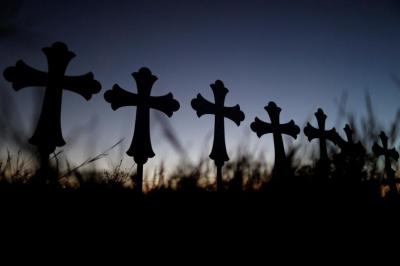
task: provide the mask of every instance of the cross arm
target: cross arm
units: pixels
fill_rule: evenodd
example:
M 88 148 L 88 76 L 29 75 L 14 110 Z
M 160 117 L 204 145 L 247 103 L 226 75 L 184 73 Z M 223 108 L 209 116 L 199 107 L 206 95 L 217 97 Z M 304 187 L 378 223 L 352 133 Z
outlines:
M 304 133 L 307 137 L 309 141 L 314 140 L 312 139 L 324 137 L 325 139 L 329 140 L 335 144 L 337 144 L 337 133 L 335 128 L 321 132 L 317 129 L 310 125 L 312 124 L 308 123 L 304 129 Z
M 113 110 L 117 110 L 118 108 L 126 106 L 137 106 L 139 101 L 138 96 L 138 95 L 127 91 L 123 89 L 116 84 L 115 84 L 112 89 L 113 90 L 107 90 L 104 94 L 104 99 L 109 103 L 110 103 Z
M 46 73 L 35 69 L 29 66 L 21 60 L 19 60 L 14 67 L 9 67 L 4 71 L 3 75 L 7 81 L 12 82 L 13 89 L 17 91 L 23 88 L 30 86 L 36 87 L 39 86 L 43 87 L 47 85 L 48 79 Z
M 307 123 L 306 127 L 304 129 L 304 133 L 307 137 L 310 142 L 312 140 L 319 137 L 319 131 L 315 128 L 309 123 Z
M 336 136 L 338 135 L 336 130 L 337 129 L 333 128 L 329 130 L 326 130 L 325 133 L 325 137 L 328 141 L 329 140 L 336 145 L 339 144 L 335 141 L 337 140 Z
M 241 110 L 239 105 L 238 104 L 232 107 L 224 107 L 224 116 L 229 119 L 236 123 L 237 126 L 239 126 L 241 122 L 245 119 L 245 115 L 244 114 Z
M 385 150 L 381 147 L 375 142 L 372 147 L 372 150 L 374 154 L 378 157 L 385 154 Z
M 294 138 L 295 139 L 296 139 L 298 134 L 300 133 L 300 129 L 295 123 L 292 119 L 291 121 L 285 124 L 281 124 L 280 126 L 281 132 Z
M 391 148 L 393 149 L 388 149 L 387 151 L 387 155 L 391 158 L 396 161 L 399 159 L 399 154 L 396 150 L 395 148 Z
M 98 81 L 94 79 L 94 76 L 91 72 L 84 75 L 71 77 L 65 77 L 63 84 L 63 88 L 65 89 L 73 92 L 79 94 L 87 100 L 91 100 L 90 99 L 94 93 L 95 94 L 98 93 L 101 89 L 101 85 Z
M 346 141 L 336 132 L 336 134 L 332 135 L 332 139 L 335 141 L 332 141 L 338 145 L 340 149 L 344 150 L 345 149 L 350 145 L 354 144 Z
M 209 114 L 214 114 L 216 113 L 216 109 L 214 104 L 213 104 L 207 100 L 200 94 L 198 94 L 196 98 L 192 99 L 191 104 L 192 108 L 196 111 L 198 117 L 201 117 L 202 115 Z
M 271 133 L 272 131 L 271 125 L 261 120 L 257 117 L 256 117 L 254 121 L 255 122 L 252 122 L 250 126 L 253 132 L 255 132 L 259 138 L 263 135 L 266 134 Z
M 179 102 L 173 98 L 173 94 L 171 93 L 166 94 L 168 95 L 152 97 L 150 99 L 150 104 L 151 108 L 158 110 L 164 113 L 169 117 L 171 117 L 175 111 L 179 110 L 180 106 Z

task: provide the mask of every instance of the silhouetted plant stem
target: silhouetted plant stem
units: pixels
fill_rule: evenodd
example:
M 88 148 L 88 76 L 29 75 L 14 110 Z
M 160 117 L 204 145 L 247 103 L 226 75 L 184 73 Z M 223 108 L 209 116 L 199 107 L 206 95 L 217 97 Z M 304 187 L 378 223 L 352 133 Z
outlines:
M 135 191 L 139 193 L 142 193 L 143 189 L 143 164 L 141 163 L 137 163 L 137 172 L 135 178 Z
M 48 152 L 44 151 L 40 151 L 39 154 L 40 158 L 40 168 L 39 168 L 37 173 L 36 174 L 36 182 L 41 184 L 45 184 L 49 181 L 52 181 L 50 175 L 49 155 Z
M 220 165 L 216 164 L 217 169 L 216 184 L 216 188 L 218 192 L 222 191 L 223 186 L 222 179 L 222 166 L 224 165 Z

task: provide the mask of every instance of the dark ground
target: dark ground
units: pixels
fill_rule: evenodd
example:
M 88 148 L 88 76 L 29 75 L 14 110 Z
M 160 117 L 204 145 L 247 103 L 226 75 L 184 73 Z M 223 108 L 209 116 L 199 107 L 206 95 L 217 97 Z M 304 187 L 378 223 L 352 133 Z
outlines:
M 34 257 L 44 257 L 54 263 L 48 252 L 59 262 L 73 258 L 74 263 L 83 263 L 81 255 L 92 263 L 105 257 L 111 257 L 112 264 L 123 258 L 132 263 L 145 256 L 147 262 L 156 260 L 176 262 L 181 261 L 188 265 L 203 261 L 208 264 L 234 262 L 238 258 L 244 258 L 244 263 L 274 263 L 277 257 L 280 262 L 299 261 L 306 258 L 320 263 L 322 259 L 331 261 L 349 259 L 347 255 L 356 256 L 369 254 L 363 246 L 372 247 L 375 255 L 381 245 L 392 243 L 396 247 L 399 207 L 398 199 L 371 198 L 362 193 L 347 193 L 330 188 L 305 190 L 292 186 L 272 185 L 258 192 L 222 192 L 157 190 L 144 195 L 138 195 L 127 189 L 88 188 L 76 190 L 62 190 L 45 187 L 21 186 L 0 186 L 0 201 L 2 236 L 1 241 L 19 253 L 24 254 L 25 250 L 40 250 Z

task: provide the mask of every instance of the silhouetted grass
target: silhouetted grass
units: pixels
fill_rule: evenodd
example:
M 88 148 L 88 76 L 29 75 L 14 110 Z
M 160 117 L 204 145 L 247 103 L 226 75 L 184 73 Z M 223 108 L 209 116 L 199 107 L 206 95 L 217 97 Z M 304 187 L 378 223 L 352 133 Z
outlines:
M 187 160 L 187 151 L 177 138 L 168 122 L 161 123 L 163 133 L 183 159 L 171 173 L 167 174 L 162 163 L 144 178 L 144 196 L 152 202 L 159 202 L 169 198 L 173 203 L 176 198 L 193 199 L 210 204 L 215 197 L 230 199 L 246 198 L 263 202 L 291 202 L 297 204 L 310 204 L 322 201 L 335 202 L 360 202 L 378 204 L 384 203 L 397 204 L 399 197 L 397 192 L 388 194 L 389 190 L 380 161 L 371 152 L 371 146 L 378 138 L 378 134 L 382 129 L 376 116 L 370 96 L 366 93 L 366 116 L 356 120 L 352 113 L 346 110 L 343 103 L 339 103 L 339 114 L 342 120 L 350 124 L 354 131 L 354 141 L 360 140 L 367 152 L 356 158 L 346 155 L 336 147 L 330 147 L 330 166 L 327 176 L 322 176 L 318 168 L 318 151 L 312 151 L 308 156 L 312 164 L 303 164 L 308 142 L 298 142 L 286 145 L 286 153 L 291 167 L 286 176 L 272 176 L 271 165 L 263 158 L 259 158 L 251 151 L 245 149 L 239 150 L 223 168 L 223 193 L 215 193 L 215 165 L 206 155 L 194 164 Z M 23 143 L 13 127 L 5 129 L 7 141 L 13 140 L 13 144 L 21 144 L 22 151 L 12 155 L 8 150 L 5 158 L 0 161 L 0 193 L 6 194 L 23 192 L 28 194 L 33 191 L 52 191 L 57 194 L 76 195 L 111 194 L 125 195 L 138 199 L 133 193 L 135 168 L 123 169 L 121 159 L 111 170 L 103 171 L 93 168 L 88 170 L 87 166 L 106 156 L 109 151 L 119 145 L 120 141 L 100 154 L 90 157 L 74 167 L 67 161 L 62 170 L 59 164 L 59 154 L 53 154 L 50 158 L 57 184 L 39 188 L 32 178 L 35 174 L 36 162 L 33 151 Z M 389 147 L 397 143 L 399 134 L 400 108 L 391 125 L 385 130 L 389 136 Z M 6 127 L 7 115 L 13 115 L 6 103 L 2 107 L 4 111 L 0 119 L 1 126 Z M 343 128 L 337 127 L 338 133 L 344 138 Z M 28 164 L 25 158 L 30 158 Z M 16 117 L 9 118 L 15 121 Z M 245 143 L 241 146 L 246 147 Z

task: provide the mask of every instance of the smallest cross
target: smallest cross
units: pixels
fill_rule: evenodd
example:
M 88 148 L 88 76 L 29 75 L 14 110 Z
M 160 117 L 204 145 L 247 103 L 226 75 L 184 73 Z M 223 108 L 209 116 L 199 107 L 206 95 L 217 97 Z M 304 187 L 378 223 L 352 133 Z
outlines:
M 384 132 L 382 131 L 379 136 L 381 140 L 382 144 L 382 147 L 380 146 L 375 142 L 372 147 L 372 149 L 374 153 L 377 157 L 382 156 L 384 156 L 385 164 L 385 171 L 387 179 L 388 179 L 389 185 L 391 189 L 395 189 L 396 184 L 395 179 L 395 171 L 396 170 L 392 169 L 391 160 L 392 159 L 396 161 L 396 163 L 399 158 L 399 154 L 396 150 L 395 148 L 389 149 L 388 146 L 388 138 Z
M 262 135 L 271 133 L 273 134 L 275 154 L 275 159 L 274 174 L 284 175 L 284 171 L 288 170 L 289 164 L 286 157 L 282 138 L 282 134 L 288 135 L 296 139 L 298 134 L 300 133 L 300 128 L 295 124 L 293 120 L 285 124 L 280 124 L 280 115 L 281 109 L 273 102 L 269 102 L 269 104 L 264 108 L 267 112 L 270 118 L 271 123 L 267 123 L 263 121 L 256 117 L 254 122 L 250 126 L 252 130 L 256 133 L 258 137 L 261 137 Z

